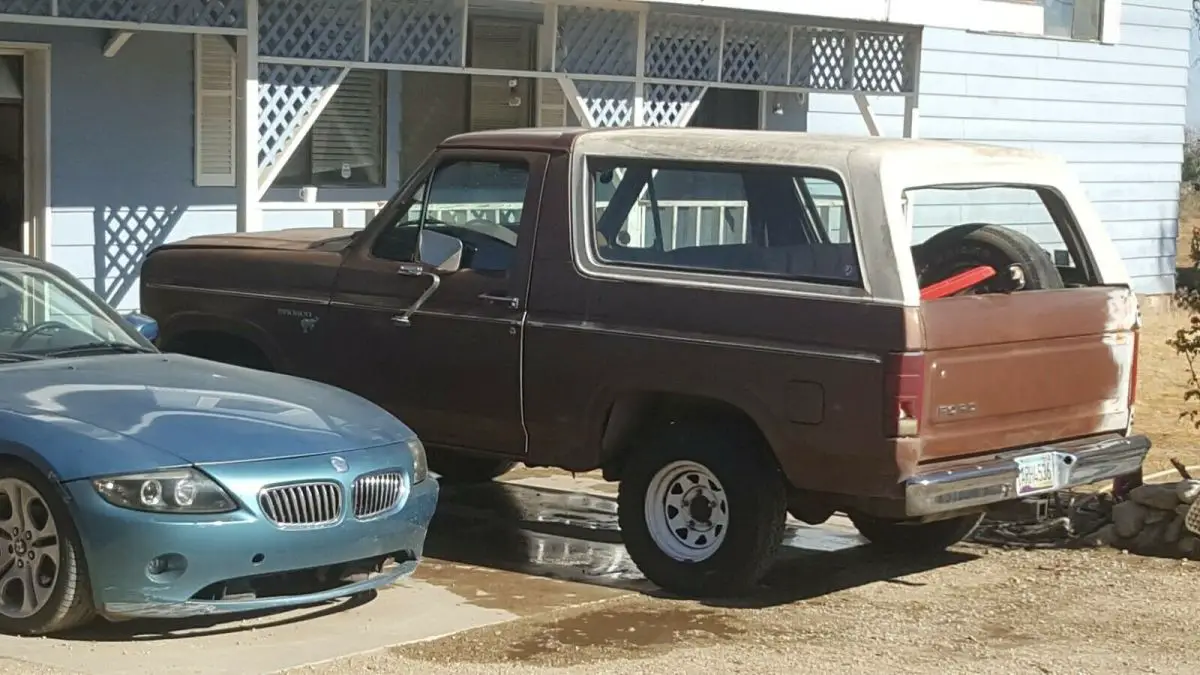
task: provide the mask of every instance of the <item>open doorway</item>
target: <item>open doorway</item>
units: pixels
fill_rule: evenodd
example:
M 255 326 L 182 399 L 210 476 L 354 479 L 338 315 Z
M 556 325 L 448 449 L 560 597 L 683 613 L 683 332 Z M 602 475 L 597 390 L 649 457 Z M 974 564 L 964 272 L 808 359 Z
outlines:
M 710 87 L 706 91 L 689 124 L 692 127 L 754 130 L 760 128 L 761 106 L 761 93 L 753 90 Z
M 25 234 L 27 186 L 25 173 L 26 159 L 25 139 L 26 133 L 24 95 L 24 64 L 22 55 L 0 55 L 0 247 L 25 252 Z

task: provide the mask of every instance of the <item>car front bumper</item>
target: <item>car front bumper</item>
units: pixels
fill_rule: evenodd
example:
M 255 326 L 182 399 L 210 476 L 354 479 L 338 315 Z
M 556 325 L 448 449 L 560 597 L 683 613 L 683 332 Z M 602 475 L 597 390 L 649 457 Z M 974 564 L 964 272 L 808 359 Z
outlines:
M 919 473 L 908 479 L 905 486 L 906 512 L 909 517 L 926 517 L 968 510 L 1048 492 L 1072 488 L 1137 472 L 1152 445 L 1146 436 L 1123 436 L 1114 434 L 1042 446 L 980 459 L 956 461 L 927 466 Z M 1055 480 L 1054 487 L 1042 490 L 1018 493 L 1017 487 L 1020 474 L 1019 460 L 1044 453 L 1053 453 Z
M 174 618 L 280 609 L 318 603 L 382 588 L 412 573 L 422 555 L 428 527 L 438 500 L 439 485 L 432 477 L 413 486 L 401 508 L 385 516 L 361 521 L 348 516 L 336 525 L 306 529 L 281 529 L 264 518 L 255 503 L 230 514 L 187 516 L 144 513 L 112 506 L 101 498 L 87 480 L 67 484 L 98 611 L 109 619 L 144 617 Z M 245 585 L 247 579 L 283 580 L 287 572 L 301 572 L 306 579 L 324 570 L 337 570 L 375 563 L 391 557 L 395 563 L 362 579 L 302 590 L 292 594 L 276 591 L 265 597 L 211 598 L 211 589 L 229 583 Z M 227 485 L 245 482 L 253 470 L 227 468 L 208 471 Z M 165 555 L 173 562 L 166 573 L 152 574 L 150 562 Z M 310 460 L 282 460 L 302 464 L 318 464 Z M 219 472 L 242 473 L 232 480 Z M 320 457 L 320 463 L 327 467 L 329 459 Z

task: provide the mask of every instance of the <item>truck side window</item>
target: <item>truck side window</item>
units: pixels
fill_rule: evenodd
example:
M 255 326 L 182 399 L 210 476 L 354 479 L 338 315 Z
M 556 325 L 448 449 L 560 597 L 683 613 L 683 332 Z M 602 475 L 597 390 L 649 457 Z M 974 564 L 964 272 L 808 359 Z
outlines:
M 461 160 L 447 163 L 437 168 L 426 190 L 418 191 L 425 203 L 424 229 L 456 237 L 464 243 L 462 268 L 488 272 L 506 272 L 515 258 L 518 234 L 529 176 L 528 166 L 523 162 L 483 160 Z M 397 222 L 379 235 L 373 253 L 377 257 L 400 260 L 412 260 L 415 254 L 417 227 L 423 202 L 418 198 Z
M 381 232 L 372 246 L 371 255 L 377 258 L 402 262 L 409 262 L 415 260 L 417 235 L 425 195 L 427 191 L 428 182 L 415 191 L 409 203 L 399 213 L 398 217 Z
M 856 287 L 862 284 L 852 223 L 848 219 L 844 190 L 839 178 L 827 172 L 775 166 L 733 166 L 714 163 L 681 163 L 597 158 L 589 160 L 593 221 L 592 237 L 600 261 L 615 266 L 680 270 L 738 276 L 782 278 L 815 283 Z

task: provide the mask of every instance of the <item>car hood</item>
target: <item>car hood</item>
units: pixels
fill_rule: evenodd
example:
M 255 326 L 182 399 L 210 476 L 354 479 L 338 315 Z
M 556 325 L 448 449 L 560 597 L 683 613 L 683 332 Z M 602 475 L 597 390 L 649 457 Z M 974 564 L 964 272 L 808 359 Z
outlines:
M 193 464 L 274 459 L 338 452 L 404 441 L 413 435 L 408 428 L 380 407 L 344 390 L 311 381 L 171 354 L 141 354 L 46 360 L 0 367 L 0 408 L 44 421 L 71 420 L 150 446 Z

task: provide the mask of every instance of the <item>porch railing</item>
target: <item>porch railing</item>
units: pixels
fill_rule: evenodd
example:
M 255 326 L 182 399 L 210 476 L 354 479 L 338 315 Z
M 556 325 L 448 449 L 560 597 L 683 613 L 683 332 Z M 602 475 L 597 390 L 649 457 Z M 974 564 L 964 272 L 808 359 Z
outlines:
M 746 242 L 746 201 L 664 200 L 659 202 L 659 222 L 667 248 L 672 249 L 684 246 L 714 245 Z M 383 206 L 385 202 L 273 202 L 262 204 L 264 215 L 279 213 L 327 214 L 327 227 L 357 227 L 358 213 L 362 214 L 362 224 L 368 223 Z M 448 204 L 428 209 L 428 216 L 447 223 L 462 224 L 478 218 L 499 224 L 514 224 L 519 221 L 523 205 L 518 202 Z M 831 241 L 837 243 L 850 242 L 842 200 L 816 198 L 816 206 Z M 640 200 L 640 213 L 636 213 L 627 227 L 631 245 L 646 247 L 652 245 L 655 235 L 649 200 Z M 597 216 L 608 203 L 598 202 Z

